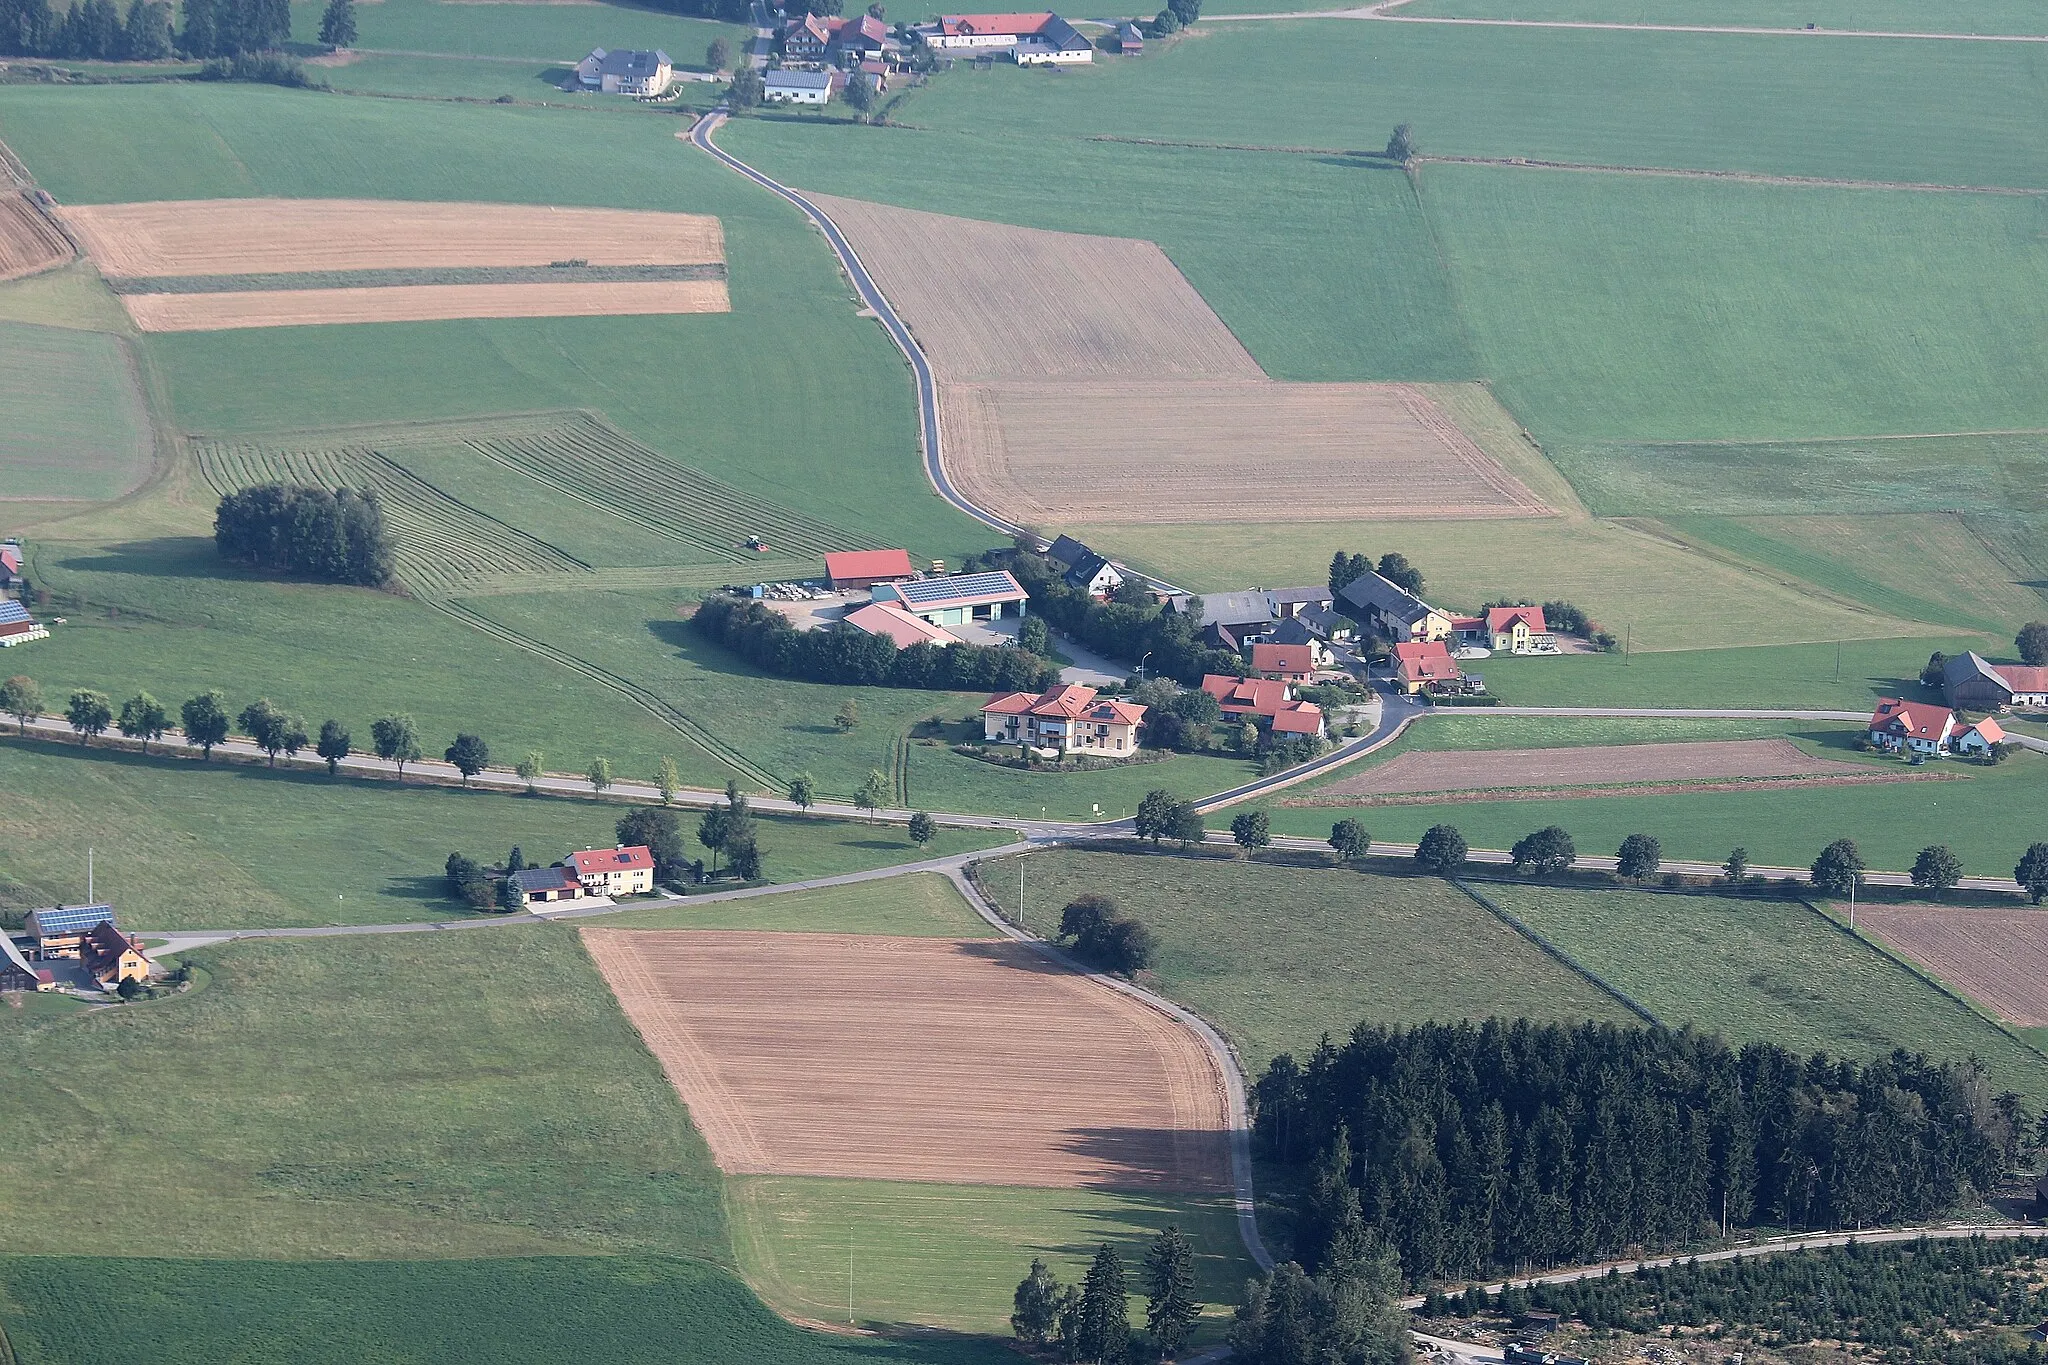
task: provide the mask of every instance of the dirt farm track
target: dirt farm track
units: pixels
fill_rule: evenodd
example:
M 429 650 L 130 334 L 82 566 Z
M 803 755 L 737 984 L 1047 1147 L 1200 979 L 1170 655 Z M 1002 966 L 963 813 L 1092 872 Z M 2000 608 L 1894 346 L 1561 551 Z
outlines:
M 1215 1192 L 1230 1189 L 1224 1081 L 1202 1043 L 1166 1015 L 1049 962 L 1026 945 L 1000 940 L 907 939 L 848 935 L 585 929 L 583 940 L 631 1019 L 683 1098 L 723 1171 L 965 1183 Z
M 2024 1027 L 2048 1027 L 2048 912 L 2023 909 L 1936 909 L 1872 905 L 1858 911 L 1859 924 L 2004 1019 Z

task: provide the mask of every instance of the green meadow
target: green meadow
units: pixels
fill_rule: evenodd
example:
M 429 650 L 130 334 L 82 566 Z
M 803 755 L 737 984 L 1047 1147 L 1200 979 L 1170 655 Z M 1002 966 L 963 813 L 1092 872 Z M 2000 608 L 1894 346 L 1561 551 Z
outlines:
M 1254 1074 L 1282 1051 L 1304 1058 L 1326 1033 L 1341 1039 L 1361 1020 L 1408 1023 L 1503 1016 L 1575 1021 L 1628 1018 L 1625 1008 L 1522 938 L 1450 884 L 1434 878 L 1369 875 L 1350 870 L 1245 862 L 1224 856 L 1193 857 L 1066 848 L 1008 856 L 980 865 L 979 883 L 1004 913 L 1042 935 L 1056 934 L 1062 907 L 1083 893 L 1107 894 L 1159 937 L 1156 985 L 1222 1031 Z
M 1479 891 L 1673 1028 L 1688 1023 L 1738 1042 L 1769 1041 L 1799 1052 L 1819 1050 L 1867 1058 L 1903 1048 L 1950 1060 L 1975 1057 L 1984 1063 L 1994 1086 L 2037 1098 L 2048 1094 L 2048 1062 L 1962 1003 L 1923 981 L 1877 949 L 1853 937 L 1820 913 L 1798 904 L 1628 891 L 1582 891 L 1487 883 Z
M 1822 29 L 1932 33 L 2037 35 L 2048 33 L 2048 15 L 2024 0 L 1975 0 L 1967 6 L 1933 6 L 1909 0 L 1810 0 L 1792 5 L 1780 0 L 1662 0 L 1653 7 L 1644 0 L 1413 0 L 1398 7 L 1401 16 L 1489 18 L 1540 21 L 1786 28 L 1799 29 L 1814 23 Z M 1251 12 L 1263 7 L 1225 2 L 1215 13 Z
M 321 773 L 115 752 L 8 739 L 2 742 L 10 784 L 24 796 L 0 816 L 0 901 L 18 913 L 35 905 L 84 901 L 86 848 L 95 850 L 95 891 L 115 905 L 125 926 L 150 930 L 213 929 L 474 919 L 446 890 L 443 867 L 450 851 L 495 863 L 516 844 L 528 861 L 545 865 L 578 848 L 611 847 L 624 804 L 571 798 L 525 796 L 363 779 L 331 779 Z M 943 830 L 926 851 L 913 844 L 900 826 L 763 814 L 757 818 L 766 877 L 783 882 L 830 876 L 1002 843 L 1007 836 L 995 831 Z M 684 810 L 680 816 L 691 855 L 710 858 L 694 841 L 698 813 Z M 687 917 L 702 910 L 653 911 Z
M 705 904 L 685 903 L 606 916 L 605 927 L 662 929 L 747 930 L 762 932 L 867 934 L 908 937 L 994 938 L 994 929 L 971 908 L 949 880 L 936 872 L 917 874 Z M 938 846 L 933 855 L 957 849 Z
M 761 1365 L 989 1365 L 1014 1356 L 994 1343 L 954 1337 L 892 1340 L 838 1336 L 798 1329 L 772 1315 L 730 1271 L 668 1254 L 525 1256 L 486 1260 L 268 1261 L 233 1259 L 144 1259 L 90 1256 L 0 1257 L 0 1303 L 6 1304 L 8 1340 L 20 1365 L 123 1365 L 143 1358 L 169 1365 L 354 1365 L 371 1359 L 389 1365 L 547 1365 L 567 1359 L 599 1359 L 619 1365 L 721 1365 L 741 1359 Z
M 796 1320 L 843 1324 L 852 1323 L 884 1331 L 931 1327 L 996 1337 L 1007 1335 L 1015 1288 L 1034 1257 L 1043 1257 L 1063 1282 L 1078 1283 L 1101 1244 L 1117 1248 L 1135 1290 L 1147 1244 L 1168 1224 L 1177 1225 L 1196 1245 L 1196 1291 L 1206 1317 L 1196 1339 L 1209 1344 L 1220 1338 L 1247 1279 L 1258 1273 L 1242 1246 L 1230 1198 L 1164 1197 L 1115 1192 L 772 1176 L 740 1176 L 727 1182 L 735 1245 L 742 1271 L 767 1303 Z M 1133 1299 L 1135 1325 L 1142 1325 L 1142 1299 Z
M 112 498 L 130 490 L 148 476 L 153 460 L 152 438 L 141 389 L 123 339 L 95 332 L 0 322 L 0 411 L 9 419 L 0 426 L 0 499 L 91 500 Z
M 358 49 L 374 52 L 429 53 L 452 57 L 491 57 L 573 65 L 594 48 L 657 48 L 667 52 L 678 69 L 703 70 L 706 47 L 714 38 L 725 37 L 736 52 L 744 49 L 745 27 L 624 4 L 451 3 L 447 0 L 379 0 L 357 8 Z M 294 40 L 316 44 L 323 4 L 302 0 L 292 6 Z M 415 93 L 432 95 L 441 92 L 425 87 Z M 328 78 L 344 69 L 320 73 Z

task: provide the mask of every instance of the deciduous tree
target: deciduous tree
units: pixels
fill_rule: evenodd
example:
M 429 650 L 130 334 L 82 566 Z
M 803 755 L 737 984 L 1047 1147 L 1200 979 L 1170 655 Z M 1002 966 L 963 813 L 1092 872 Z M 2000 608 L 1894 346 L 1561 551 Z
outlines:
M 145 754 L 151 742 L 161 738 L 168 728 L 168 714 L 164 706 L 147 691 L 142 691 L 124 702 L 116 725 L 124 737 L 141 740 Z
M 788 799 L 798 806 L 800 810 L 806 812 L 815 801 L 816 793 L 815 779 L 807 772 L 798 772 L 790 778 L 788 790 Z
M 891 792 L 891 784 L 887 774 L 878 769 L 871 769 L 856 794 L 855 805 L 869 812 L 871 823 L 881 807 L 888 803 Z
M 1383 578 L 1417 597 L 1422 597 L 1424 590 L 1424 578 L 1401 553 L 1389 553 L 1382 556 L 1376 572 Z
M 95 690 L 81 688 L 71 692 L 66 709 L 67 721 L 80 738 L 81 745 L 88 744 L 91 738 L 103 733 L 113 723 L 114 713 L 111 701 L 106 695 Z
M 723 36 L 712 40 L 706 50 L 706 64 L 708 69 L 715 73 L 724 71 L 730 63 L 732 54 L 730 44 Z
M 658 765 L 655 781 L 663 806 L 672 805 L 680 785 L 680 776 L 678 767 L 673 758 L 664 756 Z
M 1233 818 L 1230 826 L 1233 839 L 1247 857 L 1254 856 L 1270 844 L 1270 821 L 1267 812 L 1263 808 L 1242 812 Z
M 2048 622 L 2032 621 L 2023 626 L 2017 634 L 2015 644 L 2023 662 L 2031 666 L 2048 665 Z
M 462 785 L 466 787 L 471 779 L 485 770 L 489 762 L 489 749 L 485 740 L 475 734 L 459 733 L 454 742 L 444 751 L 444 759 L 456 768 L 462 779 Z
M 1015 1337 L 1029 1345 L 1043 1347 L 1053 1343 L 1058 1334 L 1061 1284 L 1042 1258 L 1033 1257 L 1028 1274 L 1018 1285 L 1013 1297 L 1014 1308 L 1010 1319 Z
M 1811 866 L 1809 879 L 1815 888 L 1829 895 L 1846 896 L 1861 882 L 1861 875 L 1866 866 L 1854 839 L 1840 838 L 1827 845 Z
M 1354 818 L 1347 817 L 1334 824 L 1328 843 L 1337 853 L 1341 860 L 1351 861 L 1367 856 L 1371 841 L 1369 834 L 1361 822 Z
M 237 719 L 240 728 L 268 757 L 269 764 L 273 767 L 279 753 L 302 746 L 306 739 L 303 722 L 265 698 L 259 698 L 243 708 Z
M 526 794 L 533 795 L 536 791 L 536 782 L 544 772 L 544 752 L 537 750 L 532 750 L 525 753 L 515 768 L 515 772 L 526 784 Z
M 726 104 L 731 113 L 738 117 L 749 114 L 761 104 L 765 94 L 765 82 L 760 73 L 749 66 L 742 66 L 734 71 L 726 95 Z
M 1617 856 L 1617 875 L 1628 880 L 1645 880 L 1656 875 L 1661 865 L 1661 843 L 1655 837 L 1641 833 L 1629 835 L 1620 846 Z
M 1175 802 L 1167 835 L 1184 851 L 1205 841 L 1207 830 L 1204 819 L 1192 801 L 1181 800 Z
M 860 718 L 860 709 L 856 698 L 848 697 L 842 703 L 834 715 L 834 724 L 842 732 L 849 732 L 858 725 Z
M 656 880 L 664 885 L 678 882 L 689 860 L 684 842 L 678 813 L 670 808 L 635 806 L 619 818 L 615 825 L 616 843 L 628 846 L 640 845 L 648 847 L 654 859 Z
M 328 719 L 322 722 L 316 744 L 316 754 L 326 762 L 330 776 L 334 776 L 338 771 L 339 763 L 350 755 L 352 740 L 350 732 L 338 720 Z
M 912 815 L 908 823 L 908 833 L 915 844 L 922 850 L 937 837 L 938 829 L 935 821 L 930 814 L 920 811 Z
M 1731 851 L 1723 865 L 1724 876 L 1731 885 L 1739 885 L 1748 877 L 1749 857 L 1745 847 L 1738 846 Z
M 17 720 L 18 734 L 25 734 L 26 721 L 40 716 L 45 701 L 40 686 L 31 678 L 24 675 L 15 675 L 0 683 L 0 708 Z
M 410 762 L 418 761 L 422 756 L 416 724 L 411 716 L 404 714 L 391 714 L 374 721 L 372 727 L 374 750 L 381 759 L 396 764 L 398 779 L 403 781 L 405 765 Z
M 2015 880 L 2035 905 L 2040 905 L 2048 896 L 2048 842 L 2033 842 L 2028 848 L 2015 868 Z
M 1565 871 L 1576 859 L 1575 847 L 1568 833 L 1559 826 L 1547 826 L 1520 839 L 1511 847 L 1511 862 L 1516 871 L 1530 870 L 1540 876 Z
M 231 723 L 223 694 L 217 689 L 197 695 L 181 705 L 182 727 L 187 744 L 201 747 L 204 760 L 210 761 L 211 749 L 228 738 Z
M 1415 157 L 1417 149 L 1413 137 L 1411 125 L 1406 122 L 1396 125 L 1387 143 L 1384 154 L 1387 159 L 1405 166 Z
M 1142 798 L 1137 809 L 1134 822 L 1134 831 L 1137 837 L 1149 840 L 1156 846 L 1160 840 L 1170 834 L 1173 814 L 1178 803 L 1173 794 L 1165 789 L 1153 789 Z
M 585 775 L 594 792 L 602 793 L 612 785 L 612 770 L 608 758 L 600 756 L 592 760 Z
M 1963 875 L 1963 867 L 1960 859 L 1947 845 L 1934 845 L 1922 849 L 1917 856 L 1910 873 L 1912 884 L 1916 887 L 1937 893 L 1950 889 L 1960 881 Z
M 1468 849 L 1465 839 L 1456 827 L 1448 824 L 1439 824 L 1431 827 L 1419 842 L 1414 856 L 1417 863 L 1426 871 L 1448 876 L 1460 869 L 1466 861 Z

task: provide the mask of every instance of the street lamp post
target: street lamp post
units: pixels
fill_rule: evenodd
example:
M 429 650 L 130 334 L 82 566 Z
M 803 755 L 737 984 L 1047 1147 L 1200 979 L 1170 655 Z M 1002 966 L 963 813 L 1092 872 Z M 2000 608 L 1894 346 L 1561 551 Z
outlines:
M 1137 667 L 1138 678 L 1141 686 L 1145 680 L 1144 675 L 1145 663 L 1152 651 L 1147 650 L 1142 656 Z

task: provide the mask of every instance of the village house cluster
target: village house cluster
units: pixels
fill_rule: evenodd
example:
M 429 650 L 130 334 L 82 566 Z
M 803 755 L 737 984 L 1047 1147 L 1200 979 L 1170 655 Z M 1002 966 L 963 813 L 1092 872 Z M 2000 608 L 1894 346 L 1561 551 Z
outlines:
M 0 648 L 11 647 L 49 637 L 48 629 L 31 615 L 26 602 L 28 585 L 24 573 L 24 553 L 19 540 L 9 539 L 0 543 Z
M 871 12 L 837 17 L 803 13 L 786 18 L 778 36 L 777 65 L 764 74 L 763 99 L 772 104 L 822 106 L 841 93 L 855 73 L 864 75 L 879 92 L 902 74 L 961 57 L 984 62 L 1000 58 L 1024 66 L 1060 67 L 1092 63 L 1097 46 L 1068 20 L 1050 11 L 1007 13 L 941 15 L 927 23 L 891 26 Z M 1144 40 L 1133 25 L 1122 26 L 1114 50 L 1125 55 L 1141 54 Z
M 45 907 L 27 912 L 22 939 L 0 932 L 0 991 L 96 990 L 114 994 L 127 982 L 147 983 L 154 969 L 138 938 L 120 931 L 113 908 L 106 903 Z

